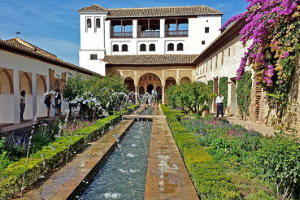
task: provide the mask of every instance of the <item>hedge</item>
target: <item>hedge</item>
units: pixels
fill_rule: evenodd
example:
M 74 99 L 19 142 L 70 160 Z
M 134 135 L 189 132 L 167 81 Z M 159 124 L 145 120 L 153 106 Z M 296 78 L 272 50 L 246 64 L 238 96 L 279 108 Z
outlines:
M 193 133 L 188 132 L 181 124 L 178 120 L 183 114 L 178 111 L 170 111 L 165 105 L 161 105 L 161 109 L 166 116 L 167 117 L 167 121 L 174 137 L 176 143 L 185 163 L 198 194 L 202 199 L 241 199 L 240 193 L 236 187 L 230 182 L 230 178 L 226 175 L 224 171 L 213 159 L 205 149 L 205 148 L 199 145 L 196 138 Z
M 86 127 L 75 133 L 70 137 L 62 137 L 58 138 L 52 143 L 48 145 L 43 147 L 43 149 L 31 155 L 28 159 L 22 158 L 17 162 L 15 162 L 10 165 L 4 170 L 0 172 L 0 199 L 7 199 L 17 193 L 21 191 L 24 173 L 25 171 L 25 177 L 23 185 L 23 189 L 35 182 L 41 175 L 45 174 L 64 162 L 68 152 L 72 152 L 77 151 L 83 148 L 86 144 L 87 140 L 91 140 L 95 139 L 102 134 L 102 130 L 106 129 L 109 126 L 116 121 L 121 120 L 122 116 L 121 114 L 119 115 L 112 115 L 97 121 L 93 125 Z M 127 108 L 126 112 L 130 113 L 137 108 L 138 108 L 139 104 Z

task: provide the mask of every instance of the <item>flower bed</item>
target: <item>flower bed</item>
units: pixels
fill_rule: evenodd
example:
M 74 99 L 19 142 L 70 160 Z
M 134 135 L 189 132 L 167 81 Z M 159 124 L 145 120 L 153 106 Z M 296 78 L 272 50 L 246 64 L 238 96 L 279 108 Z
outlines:
M 202 199 L 240 199 L 240 194 L 236 187 L 230 182 L 230 178 L 225 173 L 224 169 L 218 164 L 217 164 L 204 148 L 197 141 L 197 139 L 193 133 L 186 130 L 181 124 L 178 120 L 179 116 L 184 115 L 179 111 L 170 111 L 165 105 L 161 105 L 162 110 L 166 116 L 168 123 L 173 134 L 174 138 L 183 158 L 187 168 L 193 181 L 198 194 Z
M 299 142 L 296 138 L 282 133 L 278 133 L 272 137 L 265 137 L 258 132 L 254 131 L 249 131 L 241 126 L 231 124 L 225 120 L 217 120 L 211 117 L 209 118 L 187 118 L 180 121 L 188 131 L 192 132 L 197 141 L 198 145 L 205 147 L 207 151 L 222 168 L 226 175 L 230 177 L 231 181 L 240 191 L 243 198 L 250 199 L 299 199 L 300 167 L 300 155 L 299 151 L 300 147 Z
M 67 136 L 63 136 L 56 139 L 56 140 L 35 153 L 31 154 L 29 158 L 21 158 L 20 160 L 9 165 L 7 168 L 0 172 L 0 199 L 6 199 L 10 197 L 14 194 L 20 191 L 22 186 L 24 188 L 36 181 L 41 175 L 45 174 L 62 163 L 66 158 L 68 153 L 80 150 L 86 145 L 87 141 L 95 139 L 102 134 L 102 130 L 106 129 L 113 123 L 118 120 L 121 120 L 122 116 L 121 114 L 117 115 L 113 115 L 97 121 L 92 125 L 79 130 L 71 135 Z M 127 112 L 131 112 L 139 106 L 135 105 L 130 107 Z

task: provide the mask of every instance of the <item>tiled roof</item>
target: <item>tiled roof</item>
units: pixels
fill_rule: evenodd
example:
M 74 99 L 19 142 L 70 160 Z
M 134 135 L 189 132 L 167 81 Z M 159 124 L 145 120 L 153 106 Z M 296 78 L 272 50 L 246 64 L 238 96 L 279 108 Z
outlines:
M 94 5 L 83 8 L 78 10 L 78 12 L 97 12 L 101 11 L 99 12 L 103 11 L 107 11 L 108 10 L 96 4 L 94 4 Z
M 101 60 L 107 63 L 107 64 L 124 65 L 157 65 L 162 64 L 160 65 L 167 64 L 192 64 L 196 60 L 199 55 L 179 55 L 170 54 L 166 55 L 109 55 L 105 56 L 103 60 Z
M 157 17 L 178 16 L 188 16 L 203 15 L 210 14 L 223 15 L 223 13 L 215 9 L 211 8 L 207 6 L 193 6 L 171 7 L 160 7 L 138 8 L 125 8 L 109 9 L 105 9 L 100 6 L 96 5 L 95 5 L 88 7 L 78 10 L 79 12 L 83 12 L 104 11 L 108 11 L 107 18 L 114 18 L 135 17 Z
M 60 66 L 88 74 L 95 74 L 95 73 L 83 68 L 79 67 L 75 65 L 64 61 L 59 58 L 55 55 L 48 52 L 42 49 L 23 40 L 19 38 L 12 38 L 14 39 L 5 40 L 1 40 L 0 38 L 0 49 L 3 49 L 13 53 L 17 53 L 22 55 L 31 57 L 34 59 L 42 60 L 43 61 Z

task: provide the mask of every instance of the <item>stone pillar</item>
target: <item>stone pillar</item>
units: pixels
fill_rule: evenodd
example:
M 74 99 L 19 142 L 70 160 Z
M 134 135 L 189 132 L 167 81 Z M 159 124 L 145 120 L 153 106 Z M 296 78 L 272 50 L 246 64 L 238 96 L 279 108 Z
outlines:
M 13 83 L 14 91 L 14 122 L 15 124 L 19 124 L 20 122 L 20 94 L 19 79 L 20 81 L 19 75 L 19 71 L 15 69 L 14 71 L 13 69 L 13 75 L 14 85 Z
M 132 20 L 132 24 L 133 38 L 137 38 L 138 26 L 137 28 L 138 24 L 138 21 L 136 20 Z
M 33 72 L 32 75 L 32 113 L 33 119 L 37 114 L 37 82 L 36 75 L 37 77 L 36 73 Z
M 165 36 L 165 19 L 160 19 L 160 38 L 164 38 Z
M 162 85 L 162 104 L 165 104 L 165 93 L 164 90 L 165 92 L 165 87 L 166 86 Z
M 49 69 L 49 84 L 50 88 L 49 91 L 54 90 L 55 90 L 54 86 L 55 87 L 54 83 L 55 85 L 54 71 L 55 70 Z
M 138 98 L 136 94 L 138 94 L 137 85 L 135 85 L 135 104 L 139 103 L 138 102 Z

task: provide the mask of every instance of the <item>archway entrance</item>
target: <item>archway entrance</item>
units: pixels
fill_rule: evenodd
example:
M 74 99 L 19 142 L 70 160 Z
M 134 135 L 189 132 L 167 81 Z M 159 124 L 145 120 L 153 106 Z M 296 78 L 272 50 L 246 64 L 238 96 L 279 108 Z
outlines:
M 148 74 L 145 74 L 139 79 L 138 84 L 139 91 L 137 92 L 140 94 L 144 94 L 145 92 L 149 92 L 147 93 L 152 94 L 152 90 L 154 94 L 158 94 L 157 89 L 158 87 L 162 88 L 162 86 L 160 78 L 155 74 L 151 73 L 146 73 Z
M 147 91 L 149 94 L 153 94 L 152 91 L 154 90 L 154 86 L 152 84 L 148 84 L 147 87 Z
M 129 92 L 134 92 L 135 90 L 134 84 L 134 80 L 131 78 L 126 78 L 124 82 L 125 86 L 127 86 L 127 90 L 131 91 Z

